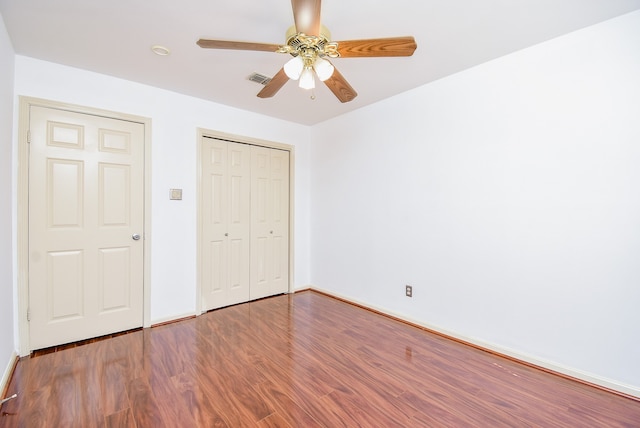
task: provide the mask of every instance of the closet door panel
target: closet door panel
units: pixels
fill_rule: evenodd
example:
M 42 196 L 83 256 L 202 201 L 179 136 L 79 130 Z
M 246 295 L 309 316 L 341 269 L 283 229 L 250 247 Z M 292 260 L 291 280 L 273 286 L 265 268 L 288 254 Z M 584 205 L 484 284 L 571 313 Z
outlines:
M 252 207 L 251 240 L 252 244 L 251 253 L 251 295 L 252 299 L 288 292 L 289 286 L 289 175 L 289 152 L 281 150 L 258 147 L 252 147 Z
M 271 150 L 271 194 L 270 198 L 271 202 L 271 219 L 270 236 L 272 241 L 271 245 L 272 255 L 270 274 L 270 288 L 272 294 L 276 294 L 288 292 L 289 286 L 289 215 L 290 209 L 289 202 L 289 152 L 280 150 Z
M 250 227 L 250 151 L 248 146 L 204 137 L 203 142 L 201 193 L 202 203 L 202 219 L 201 273 L 203 308 L 208 310 L 243 302 L 249 300 L 249 274 L 248 270 Z
M 272 252 L 270 234 L 270 174 L 270 149 L 262 147 L 251 147 L 252 168 L 251 173 L 251 215 L 252 219 L 251 224 L 251 299 L 256 299 L 272 295 L 270 284 Z

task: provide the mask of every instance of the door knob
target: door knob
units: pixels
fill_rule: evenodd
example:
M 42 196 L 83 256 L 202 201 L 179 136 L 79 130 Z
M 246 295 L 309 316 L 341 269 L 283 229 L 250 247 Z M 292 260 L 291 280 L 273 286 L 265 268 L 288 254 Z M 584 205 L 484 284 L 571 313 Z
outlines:
M 132 239 L 138 241 L 136 240 L 140 240 L 141 236 L 141 235 L 136 233 L 132 235 Z

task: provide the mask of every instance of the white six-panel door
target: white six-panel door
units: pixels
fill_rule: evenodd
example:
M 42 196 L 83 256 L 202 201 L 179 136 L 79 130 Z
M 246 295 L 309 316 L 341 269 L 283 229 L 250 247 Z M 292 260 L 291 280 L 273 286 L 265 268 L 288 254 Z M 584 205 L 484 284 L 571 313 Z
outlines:
M 143 235 L 144 203 L 144 124 L 36 106 L 30 107 L 29 210 L 29 337 L 32 350 L 139 327 L 143 325 L 143 240 L 134 238 Z
M 202 234 L 201 239 L 201 281 L 203 310 L 209 310 L 289 291 L 289 151 L 267 148 L 203 137 L 201 155 L 202 168 L 201 185 Z

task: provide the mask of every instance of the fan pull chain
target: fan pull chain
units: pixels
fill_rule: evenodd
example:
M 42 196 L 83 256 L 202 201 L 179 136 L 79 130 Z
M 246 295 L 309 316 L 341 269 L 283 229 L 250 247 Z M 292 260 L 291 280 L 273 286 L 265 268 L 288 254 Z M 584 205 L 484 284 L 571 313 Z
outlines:
M 316 98 L 315 92 L 315 88 L 311 90 L 310 100 L 311 98 L 311 100 L 315 100 Z

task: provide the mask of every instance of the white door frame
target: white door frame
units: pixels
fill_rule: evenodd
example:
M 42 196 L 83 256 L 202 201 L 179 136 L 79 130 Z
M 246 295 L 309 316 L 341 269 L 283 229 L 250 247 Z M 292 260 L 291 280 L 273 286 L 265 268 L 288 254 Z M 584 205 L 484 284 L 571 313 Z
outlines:
M 196 285 L 196 314 L 202 314 L 205 310 L 202 300 L 202 285 L 201 270 L 202 264 L 201 243 L 202 230 L 203 226 L 202 219 L 202 202 L 201 191 L 202 169 L 202 137 L 209 137 L 239 143 L 275 149 L 284 150 L 289 152 L 289 276 L 288 293 L 293 293 L 294 267 L 294 176 L 295 165 L 294 146 L 248 137 L 224 133 L 217 131 L 199 128 L 197 130 L 197 178 L 196 182 L 197 206 L 197 225 L 196 254 L 197 258 Z
M 19 109 L 17 187 L 17 248 L 18 324 L 19 348 L 20 356 L 26 356 L 31 352 L 28 320 L 29 292 L 28 286 L 29 236 L 29 141 L 29 114 L 31 106 L 38 106 L 140 123 L 144 126 L 144 232 L 143 301 L 143 327 L 150 327 L 150 297 L 151 213 L 151 119 L 137 116 L 93 108 L 35 98 L 20 96 L 19 101 Z

